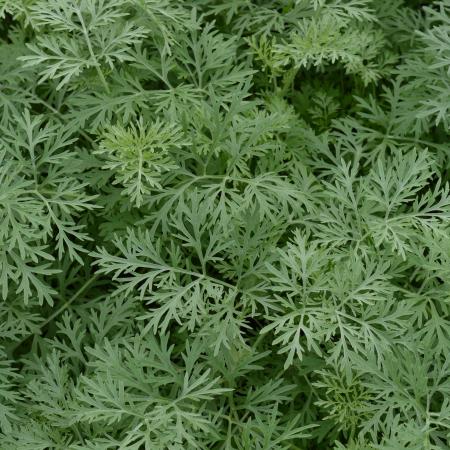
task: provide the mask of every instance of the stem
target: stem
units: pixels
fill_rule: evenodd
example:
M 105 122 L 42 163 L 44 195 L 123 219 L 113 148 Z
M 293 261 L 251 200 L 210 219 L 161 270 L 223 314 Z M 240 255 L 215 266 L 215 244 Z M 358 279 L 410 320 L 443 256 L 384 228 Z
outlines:
M 73 303 L 86 289 L 98 279 L 99 275 L 95 274 L 93 277 L 86 281 L 74 295 L 67 301 L 45 321 L 40 325 L 40 329 L 46 325 L 59 315 Z
M 42 323 L 40 324 L 38 329 L 41 329 L 55 318 L 71 305 L 86 289 L 98 279 L 99 275 L 95 274 L 94 276 L 85 282 L 71 298 L 67 301 L 56 311 Z M 35 332 L 24 338 L 15 345 L 13 350 L 21 345 L 31 336 L 35 335 L 37 333 Z
M 29 94 L 36 102 L 40 103 L 52 112 L 57 116 L 64 122 L 67 123 L 67 120 L 65 116 L 45 100 L 42 99 L 33 93 L 30 92 Z M 94 140 L 86 133 L 82 130 L 80 130 L 80 135 L 84 137 L 86 140 L 92 144 L 94 144 Z
M 88 33 L 84 20 L 83 16 L 79 10 L 77 10 L 76 13 L 80 21 L 82 28 L 83 33 L 88 49 L 90 55 L 92 60 L 95 64 L 95 67 L 98 74 L 103 85 L 109 94 L 110 90 L 103 73 L 101 70 L 100 65 L 94 53 Z

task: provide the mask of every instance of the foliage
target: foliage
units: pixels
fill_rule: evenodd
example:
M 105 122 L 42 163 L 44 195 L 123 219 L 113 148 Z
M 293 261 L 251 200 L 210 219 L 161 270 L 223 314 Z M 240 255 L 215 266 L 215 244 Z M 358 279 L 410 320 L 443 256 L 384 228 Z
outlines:
M 6 450 L 173 450 L 200 449 L 247 450 L 450 450 L 450 301 L 450 203 L 448 142 L 450 119 L 450 1 L 349 0 L 0 0 L 0 357 L 0 448 Z

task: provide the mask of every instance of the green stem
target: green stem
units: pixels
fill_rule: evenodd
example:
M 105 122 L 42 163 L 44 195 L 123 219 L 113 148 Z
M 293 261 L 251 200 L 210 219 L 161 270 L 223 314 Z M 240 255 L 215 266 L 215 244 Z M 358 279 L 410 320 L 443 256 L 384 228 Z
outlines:
M 84 283 L 72 297 L 68 300 L 56 311 L 42 323 L 39 326 L 38 330 L 41 329 L 58 316 L 74 302 L 83 292 L 87 289 L 99 278 L 99 274 L 95 274 L 95 275 Z M 15 345 L 13 350 L 21 345 L 31 336 L 36 334 L 37 330 L 35 332 L 27 336 Z
M 86 281 L 74 295 L 67 301 L 44 322 L 40 325 L 40 329 L 46 325 L 58 316 L 74 302 L 84 291 L 88 288 L 99 278 L 99 274 L 95 274 L 93 277 Z
M 94 53 L 88 33 L 84 20 L 83 16 L 78 9 L 76 13 L 80 21 L 82 28 L 83 33 L 88 49 L 89 53 L 94 64 L 97 72 L 103 85 L 109 94 L 110 90 L 99 63 Z

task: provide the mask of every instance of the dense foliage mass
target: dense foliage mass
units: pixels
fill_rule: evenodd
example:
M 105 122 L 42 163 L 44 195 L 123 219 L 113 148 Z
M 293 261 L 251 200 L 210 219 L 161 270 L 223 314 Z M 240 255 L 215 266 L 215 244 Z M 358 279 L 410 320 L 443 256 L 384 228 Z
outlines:
M 450 123 L 450 1 L 387 0 L 0 0 L 0 353 L 0 449 L 5 450 L 203 450 L 441 450 L 450 449 L 450 212 L 448 131 Z

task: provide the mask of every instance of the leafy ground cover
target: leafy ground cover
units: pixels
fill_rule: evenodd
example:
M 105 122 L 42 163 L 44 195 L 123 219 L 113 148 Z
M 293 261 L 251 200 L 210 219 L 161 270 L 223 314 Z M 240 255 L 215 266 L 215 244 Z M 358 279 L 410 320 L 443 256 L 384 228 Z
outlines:
M 357 0 L 0 0 L 0 410 L 1 450 L 254 450 L 450 450 L 450 210 L 448 137 L 450 114 L 450 1 Z

